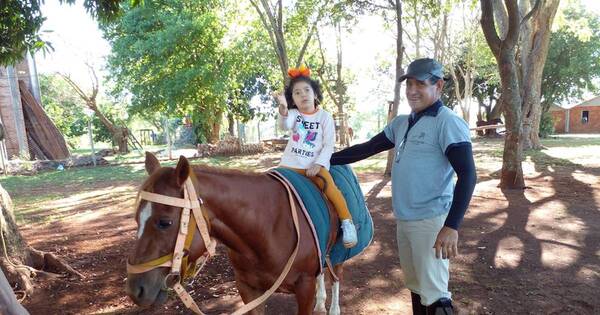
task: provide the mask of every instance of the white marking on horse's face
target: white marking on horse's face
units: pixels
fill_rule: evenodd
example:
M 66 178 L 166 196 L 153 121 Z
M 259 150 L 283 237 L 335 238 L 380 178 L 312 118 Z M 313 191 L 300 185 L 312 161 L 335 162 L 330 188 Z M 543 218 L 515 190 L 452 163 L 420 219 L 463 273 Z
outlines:
M 150 202 L 146 202 L 144 206 L 141 210 L 139 216 L 139 227 L 138 231 L 137 238 L 140 239 L 144 231 L 145 225 L 149 218 L 151 217 L 152 213 L 152 207 Z

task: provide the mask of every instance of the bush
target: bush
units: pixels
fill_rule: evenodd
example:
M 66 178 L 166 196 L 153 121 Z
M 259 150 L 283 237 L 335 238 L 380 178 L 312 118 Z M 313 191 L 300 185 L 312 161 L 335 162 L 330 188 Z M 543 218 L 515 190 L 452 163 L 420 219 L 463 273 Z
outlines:
M 550 112 L 543 112 L 540 124 L 539 136 L 542 138 L 547 138 L 547 137 L 555 132 L 554 127 L 554 120 Z

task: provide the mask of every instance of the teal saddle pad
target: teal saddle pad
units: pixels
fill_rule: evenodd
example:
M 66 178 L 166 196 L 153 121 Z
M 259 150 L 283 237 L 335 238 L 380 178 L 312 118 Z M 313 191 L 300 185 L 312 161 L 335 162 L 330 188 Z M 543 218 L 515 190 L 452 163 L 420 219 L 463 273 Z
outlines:
M 316 241 L 320 254 L 321 266 L 325 266 L 325 258 L 328 254 L 333 265 L 341 263 L 361 253 L 372 242 L 374 230 L 373 222 L 365 203 L 364 196 L 360 187 L 356 176 L 352 169 L 347 165 L 334 165 L 329 169 L 336 185 L 342 193 L 345 199 L 347 204 L 357 231 L 358 241 L 355 247 L 348 249 L 344 247 L 341 235 L 341 229 L 339 229 L 337 240 L 329 253 L 326 253 L 330 227 L 329 213 L 326 204 L 320 191 L 316 185 L 306 177 L 286 168 L 278 168 L 271 170 L 281 175 L 293 186 L 295 191 L 300 198 L 306 209 L 315 231 L 316 235 Z

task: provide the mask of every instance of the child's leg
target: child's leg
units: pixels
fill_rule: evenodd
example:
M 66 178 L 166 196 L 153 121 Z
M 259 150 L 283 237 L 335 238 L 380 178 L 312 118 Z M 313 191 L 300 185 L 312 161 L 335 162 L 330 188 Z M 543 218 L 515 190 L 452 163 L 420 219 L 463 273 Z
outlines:
M 318 174 L 326 181 L 325 194 L 334 206 L 339 216 L 340 220 L 352 219 L 351 215 L 348 209 L 345 199 L 342 194 L 335 184 L 333 179 L 330 173 L 326 168 L 322 167 Z M 315 176 L 310 179 L 314 182 L 322 189 L 323 185 L 322 181 L 319 177 Z

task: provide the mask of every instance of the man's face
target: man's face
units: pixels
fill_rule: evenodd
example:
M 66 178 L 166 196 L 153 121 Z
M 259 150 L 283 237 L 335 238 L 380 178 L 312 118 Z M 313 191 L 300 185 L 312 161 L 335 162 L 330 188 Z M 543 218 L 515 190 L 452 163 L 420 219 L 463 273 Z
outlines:
M 413 78 L 408 78 L 406 81 L 406 95 L 409 105 L 413 112 L 417 113 L 423 110 L 432 104 L 439 99 L 444 82 L 443 80 L 439 80 L 436 84 L 432 85 L 428 80 L 424 81 L 420 81 Z

